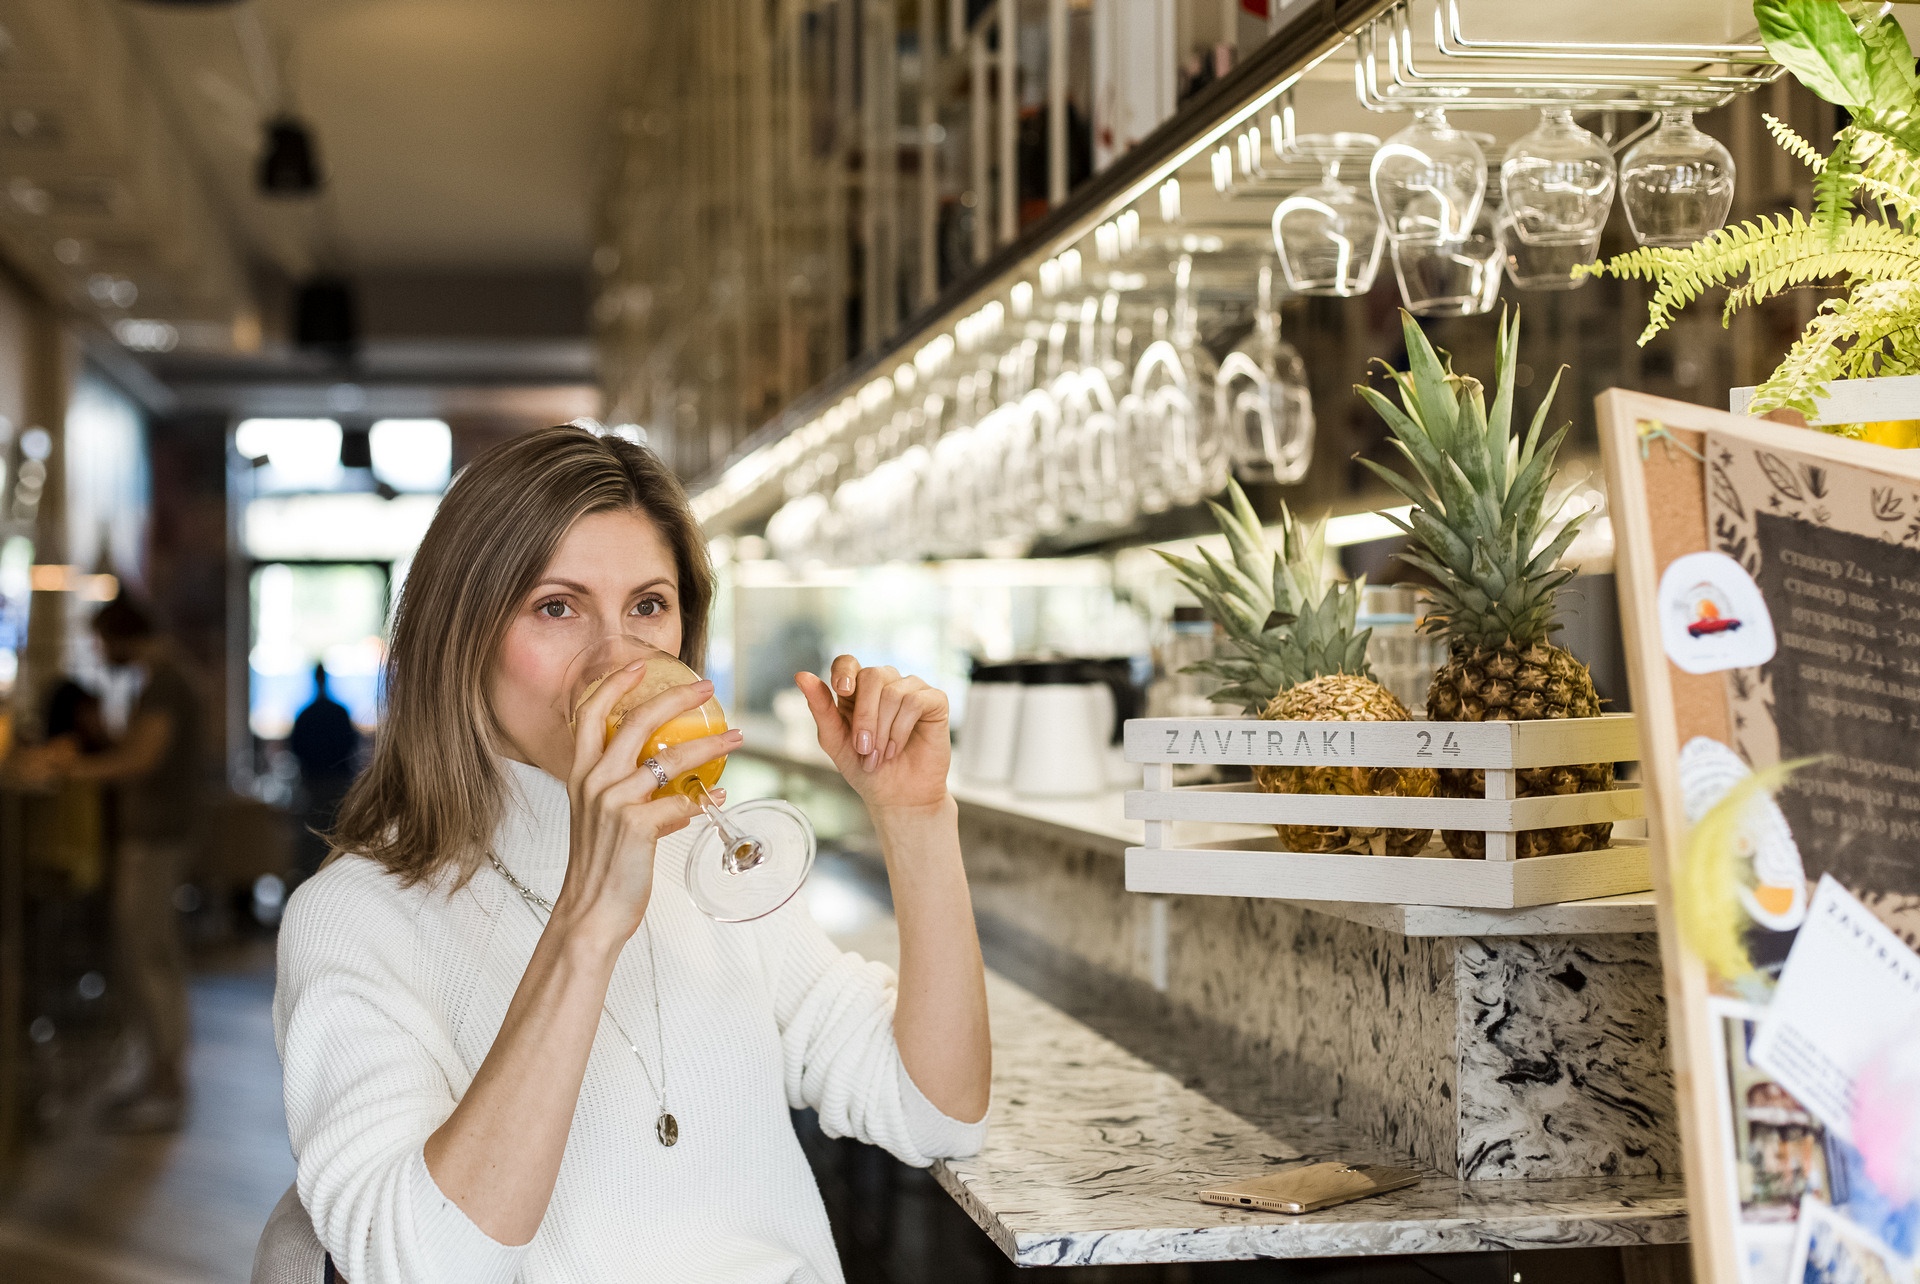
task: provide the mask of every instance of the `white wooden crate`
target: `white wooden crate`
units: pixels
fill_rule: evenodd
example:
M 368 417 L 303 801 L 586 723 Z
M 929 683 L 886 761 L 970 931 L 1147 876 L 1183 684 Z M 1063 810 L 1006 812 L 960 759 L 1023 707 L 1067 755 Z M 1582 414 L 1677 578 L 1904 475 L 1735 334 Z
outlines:
M 1515 859 L 1517 832 L 1578 823 L 1631 821 L 1644 815 L 1642 792 L 1635 784 L 1584 794 L 1518 799 L 1516 772 L 1524 768 L 1637 759 L 1639 750 L 1633 715 L 1612 713 L 1598 718 L 1524 722 L 1279 722 L 1226 718 L 1130 720 L 1123 731 L 1127 761 L 1143 764 L 1146 788 L 1126 795 L 1125 815 L 1145 822 L 1145 845 L 1127 851 L 1126 884 L 1131 891 L 1507 908 L 1647 890 L 1652 885 L 1645 841 L 1617 838 L 1607 850 Z M 1265 793 L 1252 784 L 1174 787 L 1174 764 L 1481 768 L 1486 772 L 1486 797 L 1476 799 L 1375 797 Z M 1436 831 L 1424 854 L 1409 857 L 1291 852 L 1279 849 L 1278 834 L 1184 845 L 1172 843 L 1168 826 L 1176 822 L 1383 826 Z M 1441 829 L 1485 832 L 1487 860 L 1454 860 L 1437 837 Z

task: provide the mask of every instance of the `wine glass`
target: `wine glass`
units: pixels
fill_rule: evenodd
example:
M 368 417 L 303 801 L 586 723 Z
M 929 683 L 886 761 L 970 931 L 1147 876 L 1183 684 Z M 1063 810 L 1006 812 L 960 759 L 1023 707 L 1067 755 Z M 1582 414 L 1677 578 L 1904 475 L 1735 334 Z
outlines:
M 1349 298 L 1369 292 L 1377 273 L 1384 232 L 1379 211 L 1364 195 L 1341 179 L 1341 166 L 1363 159 L 1379 146 L 1377 137 L 1354 133 L 1299 136 L 1294 142 L 1294 151 L 1320 161 L 1322 181 L 1281 201 L 1272 215 L 1272 236 L 1287 284 L 1295 293 Z
M 1632 232 L 1643 246 L 1687 246 L 1724 226 L 1730 208 L 1737 169 L 1726 147 L 1694 126 L 1691 109 L 1663 110 L 1659 127 L 1628 150 L 1621 166 L 1622 201 Z
M 1484 197 L 1487 181 L 1487 165 L 1484 153 L 1472 137 L 1448 124 L 1443 108 L 1432 106 L 1419 109 L 1412 124 L 1393 136 L 1374 153 L 1370 167 L 1370 185 L 1389 239 L 1415 238 L 1463 239 L 1469 234 Z
M 1575 276 L 1574 268 L 1594 262 L 1600 236 L 1596 232 L 1590 239 L 1529 241 L 1519 235 L 1510 213 L 1504 209 L 1499 212 L 1496 224 L 1506 258 L 1507 273 L 1514 285 L 1522 289 L 1563 291 L 1583 287 L 1589 278 L 1586 274 Z
M 1507 256 L 1497 184 L 1490 174 L 1489 189 L 1467 237 L 1452 241 L 1435 238 L 1408 238 L 1392 242 L 1390 252 L 1405 308 L 1415 316 L 1463 316 L 1489 313 L 1496 301 Z M 1474 135 L 1491 145 L 1491 135 Z
M 1605 143 L 1574 121 L 1571 106 L 1544 107 L 1539 125 L 1509 147 L 1500 170 L 1505 212 L 1517 236 L 1530 243 L 1591 244 L 1595 252 L 1612 204 L 1616 181 L 1616 165 Z
M 675 777 L 656 792 L 681 794 L 698 804 L 707 823 L 695 832 L 684 872 L 687 892 L 700 911 L 721 922 L 742 922 L 764 917 L 786 903 L 801 888 L 814 860 L 817 844 L 812 826 L 798 810 L 782 800 L 760 799 L 741 803 L 722 813 L 711 794 L 725 766 L 724 756 Z M 631 711 L 668 688 L 697 682 L 697 675 L 679 660 L 630 635 L 618 634 L 602 638 L 582 650 L 569 664 L 564 685 L 566 722 L 572 731 L 580 708 L 608 677 L 636 661 L 646 661 L 641 678 L 607 713 L 605 735 L 609 742 Z M 640 765 L 674 746 L 727 730 L 726 718 L 716 698 L 661 725 L 638 751 Z
M 1138 453 L 1135 462 L 1141 471 L 1141 508 L 1150 512 L 1191 504 L 1225 487 L 1231 472 L 1231 455 L 1216 418 L 1211 393 L 1218 375 L 1217 365 L 1200 341 L 1191 281 L 1192 256 L 1183 254 L 1175 265 L 1176 295 L 1169 338 L 1157 314 L 1155 341 L 1146 348 L 1134 370 L 1129 397 L 1129 432 Z
M 1263 263 L 1259 271 L 1255 330 L 1222 360 L 1215 386 L 1216 418 L 1230 429 L 1235 470 L 1248 481 L 1296 482 L 1304 475 L 1311 459 L 1315 422 L 1303 361 L 1295 348 L 1280 337 L 1278 312 L 1274 304 L 1272 263 Z

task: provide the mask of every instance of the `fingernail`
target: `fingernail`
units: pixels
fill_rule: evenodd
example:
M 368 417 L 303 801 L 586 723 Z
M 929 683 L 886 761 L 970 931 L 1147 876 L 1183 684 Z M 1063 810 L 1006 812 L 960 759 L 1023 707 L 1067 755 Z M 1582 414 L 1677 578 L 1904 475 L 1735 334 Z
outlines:
M 703 679 L 692 685 L 698 690 L 705 691 L 710 691 L 714 688 L 711 680 Z
M 853 694 L 854 686 L 852 679 L 843 677 L 836 684 L 836 689 L 840 695 L 849 695 Z
M 872 736 L 870 732 L 862 731 L 856 735 L 856 751 L 864 757 L 872 753 Z
M 865 770 L 869 773 L 874 772 L 878 766 L 879 755 L 876 753 L 870 753 L 863 758 Z
M 737 745 L 743 742 L 744 738 L 743 732 L 737 729 L 732 729 L 723 734 L 723 742 L 730 745 Z
M 639 671 L 645 667 L 647 661 L 643 659 L 632 662 L 626 667 L 626 671 L 631 672 Z
M 727 791 L 723 788 L 715 788 L 709 791 L 709 793 L 716 804 L 724 803 L 727 796 Z
M 890 761 L 897 756 L 900 746 L 894 742 L 890 742 L 887 747 L 886 754 L 886 759 Z

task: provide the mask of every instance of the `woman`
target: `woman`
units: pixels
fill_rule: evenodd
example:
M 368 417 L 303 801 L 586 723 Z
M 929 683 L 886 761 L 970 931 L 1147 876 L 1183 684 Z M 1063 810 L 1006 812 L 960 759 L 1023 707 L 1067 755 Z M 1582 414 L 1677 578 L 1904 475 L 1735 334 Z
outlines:
M 797 898 L 752 924 L 718 924 L 698 913 L 681 883 L 695 805 L 657 785 L 740 747 L 737 729 L 659 753 L 659 773 L 635 763 L 652 728 L 708 699 L 710 682 L 672 689 L 637 708 L 603 748 L 604 715 L 641 674 L 623 669 L 596 690 L 569 733 L 563 687 L 567 663 L 594 640 L 625 631 L 700 669 L 713 585 L 702 538 L 678 483 L 647 450 L 567 426 L 520 437 L 477 459 L 452 484 L 412 564 L 392 633 L 386 722 L 369 766 L 343 803 L 328 865 L 292 898 L 281 931 L 275 1013 L 300 1199 L 340 1275 L 358 1284 L 584 1281 L 832 1281 L 841 1278 L 823 1207 L 786 1112 L 811 1106 L 828 1132 L 873 1141 L 913 1165 L 978 1149 L 988 1100 L 989 1051 L 983 980 L 947 778 L 946 699 L 919 680 L 839 656 L 828 678 L 797 674 L 825 750 L 868 807 L 889 870 L 901 940 L 901 975 L 836 950 Z

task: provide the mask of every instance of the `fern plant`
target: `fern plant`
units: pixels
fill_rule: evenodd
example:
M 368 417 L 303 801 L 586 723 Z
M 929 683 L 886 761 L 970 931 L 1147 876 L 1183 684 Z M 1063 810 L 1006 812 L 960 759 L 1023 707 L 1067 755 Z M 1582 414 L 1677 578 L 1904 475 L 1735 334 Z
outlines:
M 1656 282 L 1642 346 L 1670 324 L 1674 313 L 1713 288 L 1731 286 L 1722 318 L 1794 288 L 1842 286 L 1848 294 L 1825 301 L 1779 365 L 1755 393 L 1752 412 L 1791 407 L 1812 419 L 1816 402 L 1833 379 L 1920 373 L 1920 85 L 1913 52 L 1895 18 L 1885 15 L 1856 28 L 1868 7 L 1825 0 L 1756 0 L 1754 11 L 1767 51 L 1815 94 L 1847 109 L 1852 118 L 1825 155 L 1772 115 L 1764 119 L 1777 144 L 1814 171 L 1815 210 L 1807 215 L 1765 216 L 1720 230 L 1685 248 L 1642 248 L 1575 271 Z

